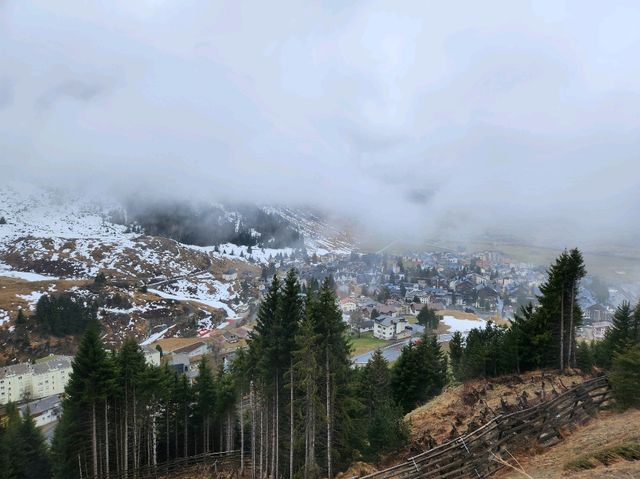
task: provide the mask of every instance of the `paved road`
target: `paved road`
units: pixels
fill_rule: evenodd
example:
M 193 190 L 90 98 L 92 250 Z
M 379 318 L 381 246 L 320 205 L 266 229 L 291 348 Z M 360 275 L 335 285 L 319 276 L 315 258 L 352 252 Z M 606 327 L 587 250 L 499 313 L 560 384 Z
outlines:
M 377 349 L 381 350 L 383 357 L 390 362 L 392 362 L 398 359 L 401 353 L 402 348 L 411 341 L 415 341 L 419 339 L 419 337 L 414 337 L 386 346 Z M 362 365 L 367 363 L 375 351 L 373 350 L 357 356 L 352 361 L 357 365 Z M 450 333 L 446 333 L 444 334 L 438 335 L 438 343 L 446 342 L 450 341 L 452 334 Z

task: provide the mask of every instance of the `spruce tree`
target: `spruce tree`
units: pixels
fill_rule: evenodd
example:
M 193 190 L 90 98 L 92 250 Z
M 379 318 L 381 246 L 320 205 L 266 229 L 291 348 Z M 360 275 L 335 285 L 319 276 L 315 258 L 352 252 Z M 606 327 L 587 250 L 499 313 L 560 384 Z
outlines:
M 456 380 L 463 380 L 462 371 L 462 364 L 464 348 L 464 344 L 462 336 L 460 332 L 456 331 L 452 336 L 449 345 L 449 357 L 453 375 Z
M 80 477 L 77 455 L 85 457 L 87 462 L 85 474 L 90 473 L 97 477 L 99 468 L 98 445 L 98 431 L 101 420 L 100 410 L 112 377 L 103 343 L 100 338 L 98 325 L 93 323 L 83 337 L 72 365 L 72 372 L 65 391 L 66 395 L 63 404 L 63 412 L 60 425 L 56 430 L 57 440 L 54 441 L 54 454 L 56 458 L 56 477 Z
M 408 428 L 403 419 L 402 409 L 393 403 L 391 399 L 387 398 L 376 410 L 374 415 L 368 425 L 367 431 L 368 443 L 367 453 L 368 459 L 376 462 L 379 461 L 382 455 L 398 450 L 404 445 L 408 437 Z
M 431 309 L 425 305 L 419 312 L 417 317 L 418 323 L 424 326 L 426 331 L 431 332 L 437 328 L 440 318 L 436 315 L 435 311 Z
M 590 345 L 586 341 L 582 341 L 577 345 L 576 354 L 576 363 L 578 368 L 584 372 L 589 372 L 592 370 L 594 363 L 594 359 L 592 349 Z
M 293 355 L 294 361 L 294 375 L 297 379 L 297 383 L 302 395 L 301 404 L 301 415 L 304 449 L 304 462 L 301 476 L 305 479 L 317 479 L 320 475 L 320 470 L 317 459 L 317 450 L 316 441 L 321 410 L 323 406 L 320 396 L 321 354 L 319 337 L 316 332 L 315 317 L 312 313 L 313 296 L 308 298 L 305 314 L 296 336 L 296 348 Z
M 373 461 L 378 461 L 381 455 L 397 449 L 403 444 L 407 436 L 407 428 L 403 421 L 402 409 L 393 402 L 391 387 L 391 373 L 388 362 L 378 349 L 359 374 L 359 384 L 358 389 L 360 401 L 364 406 L 362 417 L 367 435 L 367 445 L 366 449 L 367 459 Z
M 615 353 L 623 353 L 632 347 L 636 343 L 635 338 L 635 333 L 634 316 L 629 302 L 623 301 L 618 307 L 615 312 L 612 319 L 612 326 L 606 332 L 604 340 L 609 355 L 612 359 Z
M 4 479 L 16 479 L 21 477 L 26 467 L 25 459 L 21 447 L 21 433 L 22 423 L 18 409 L 12 402 L 5 406 L 5 417 L 3 423 L 0 423 L 0 476 Z
M 20 454 L 22 465 L 22 473 L 15 476 L 21 479 L 43 479 L 51 477 L 51 466 L 46 445 L 42 434 L 37 428 L 28 408 L 26 408 L 22 421 L 20 425 L 18 442 L 13 444 L 14 453 Z
M 631 331 L 630 331 L 632 339 L 636 344 L 640 344 L 640 300 L 634 309 L 632 320 Z
M 144 404 L 143 400 L 144 396 L 144 377 L 147 367 L 144 355 L 134 339 L 128 338 L 124 343 L 115 360 L 117 379 L 116 387 L 119 393 L 120 413 L 123 418 L 122 430 L 122 441 L 118 443 L 121 449 L 122 459 L 121 470 L 126 471 L 138 468 L 140 464 L 140 445 L 141 441 L 140 432 L 141 424 L 143 420 Z
M 198 418 L 201 444 L 200 452 L 204 453 L 212 451 L 212 444 L 211 437 L 213 422 L 215 418 L 217 397 L 216 396 L 216 387 L 211 369 L 204 358 L 200 362 L 198 368 L 198 375 L 195 380 L 193 388 L 196 400 L 196 413 Z
M 610 378 L 617 406 L 623 409 L 640 406 L 640 346 L 636 345 L 621 353 L 615 353 L 613 361 L 612 372 Z
M 354 403 L 351 394 L 350 376 L 352 372 L 349 355 L 351 348 L 346 336 L 346 326 L 342 318 L 341 312 L 338 308 L 332 279 L 328 277 L 323 282 L 313 308 L 315 319 L 316 332 L 319 337 L 323 368 L 322 381 L 324 387 L 323 391 L 326 438 L 325 448 L 326 460 L 326 473 L 329 478 L 333 477 L 336 465 L 343 466 L 350 462 L 361 441 L 361 435 L 357 433 L 353 419 L 353 409 L 358 407 Z
M 391 396 L 391 373 L 388 362 L 383 356 L 380 350 L 376 350 L 370 359 L 360 373 L 359 382 L 359 393 L 360 399 L 365 408 L 365 416 L 366 420 L 371 420 L 377 410 Z
M 286 381 L 288 385 L 288 391 L 282 390 L 280 395 L 282 404 L 288 411 L 288 419 L 284 421 L 288 426 L 288 442 L 283 448 L 288 454 L 287 461 L 289 478 L 293 479 L 294 472 L 293 468 L 294 456 L 295 426 L 294 413 L 295 401 L 294 392 L 296 379 L 293 366 L 293 353 L 295 349 L 295 339 L 300 324 L 303 311 L 303 306 L 300 294 L 300 287 L 294 270 L 292 268 L 288 273 L 283 286 L 281 299 L 279 304 L 278 317 L 280 335 L 278 343 L 279 347 L 277 363 L 278 370 L 281 371 L 281 376 L 278 380 L 278 384 L 283 386 Z
M 437 337 L 424 335 L 418 344 L 411 343 L 403 348 L 400 356 L 393 367 L 391 385 L 395 400 L 402 408 L 403 412 L 408 412 L 420 404 L 428 400 L 440 392 L 447 380 L 447 360 L 437 341 Z

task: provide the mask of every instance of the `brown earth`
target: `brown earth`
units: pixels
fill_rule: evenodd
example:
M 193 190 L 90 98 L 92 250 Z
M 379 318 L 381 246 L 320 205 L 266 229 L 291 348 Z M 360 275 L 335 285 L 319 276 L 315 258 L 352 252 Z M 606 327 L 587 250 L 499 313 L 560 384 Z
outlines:
M 452 438 L 477 428 L 489 421 L 496 415 L 514 411 L 521 407 L 528 407 L 552 398 L 575 385 L 589 379 L 591 376 L 571 372 L 561 375 L 551 372 L 536 371 L 520 375 L 512 375 L 489 379 L 472 380 L 460 385 L 447 387 L 441 394 L 424 405 L 407 414 L 404 419 L 410 424 L 410 446 L 404 455 L 408 456 L 425 451 Z
M 622 459 L 614 460 L 609 466 L 599 465 L 595 468 L 579 471 L 566 470 L 567 464 L 571 462 L 610 447 L 614 447 L 626 443 L 640 441 L 640 410 L 632 410 L 622 413 L 607 411 L 602 412 L 594 420 L 587 425 L 567 435 L 562 442 L 538 454 L 517 456 L 517 460 L 526 474 L 535 479 L 569 478 L 580 479 L 640 478 L 640 461 L 627 461 Z M 500 479 L 514 479 L 528 477 L 519 472 L 506 468 L 495 475 Z

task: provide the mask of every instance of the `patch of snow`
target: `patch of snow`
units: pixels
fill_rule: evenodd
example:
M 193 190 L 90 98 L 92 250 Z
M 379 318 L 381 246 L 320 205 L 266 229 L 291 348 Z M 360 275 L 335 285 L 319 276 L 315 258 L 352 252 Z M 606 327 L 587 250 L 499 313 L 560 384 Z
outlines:
M 45 292 L 41 292 L 35 291 L 27 295 L 16 295 L 16 297 L 23 299 L 29 303 L 29 307 L 31 311 L 35 311 L 36 307 L 36 305 L 39 299 L 47 293 Z
M 151 335 L 146 339 L 144 341 L 139 344 L 143 346 L 148 345 L 164 337 L 164 336 L 169 330 L 175 326 L 176 325 L 170 325 L 170 326 L 163 330 L 159 332 L 155 333 Z
M 199 319 L 198 324 L 199 328 L 203 330 L 209 330 L 213 329 L 213 325 L 212 318 L 210 315 L 200 320 Z
M 47 276 L 31 272 L 23 272 L 14 270 L 8 265 L 6 263 L 0 262 L 0 276 L 9 277 L 34 282 L 41 281 L 45 281 L 58 280 L 58 277 L 51 276 Z
M 456 332 L 467 333 L 473 329 L 482 329 L 486 327 L 487 321 L 480 319 L 475 320 L 463 319 L 459 319 L 449 315 L 444 315 L 441 319 L 442 323 L 443 323 L 449 327 L 448 333 L 452 333 Z
M 0 309 L 0 326 L 4 325 L 5 323 L 9 322 L 10 317 L 9 312 L 2 309 Z
M 179 301 L 191 301 L 215 308 L 224 310 L 229 317 L 236 317 L 236 313 L 226 304 L 220 301 L 221 297 L 204 292 L 199 287 L 194 293 L 186 292 L 169 293 L 156 289 L 149 289 L 148 292 L 155 294 L 165 299 L 169 299 Z M 203 286 L 200 284 L 194 285 L 193 283 L 186 282 L 187 284 L 197 286 Z M 173 284 L 166 286 L 171 288 L 175 285 Z

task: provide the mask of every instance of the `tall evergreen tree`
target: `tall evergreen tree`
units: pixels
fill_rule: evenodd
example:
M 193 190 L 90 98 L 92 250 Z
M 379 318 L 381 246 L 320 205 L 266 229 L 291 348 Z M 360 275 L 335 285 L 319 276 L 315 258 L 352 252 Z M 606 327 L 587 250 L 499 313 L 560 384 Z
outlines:
M 306 312 L 296 336 L 296 348 L 294 352 L 294 375 L 297 379 L 297 384 L 303 396 L 301 400 L 301 414 L 302 423 L 300 429 L 302 429 L 304 448 L 304 462 L 301 476 L 305 479 L 317 479 L 320 475 L 320 468 L 318 464 L 316 442 L 320 412 L 322 408 L 319 379 L 321 374 L 321 351 L 319 347 L 319 337 L 316 331 L 315 317 L 312 313 L 312 307 L 313 295 L 307 301 Z
M 368 460 L 378 461 L 381 455 L 399 448 L 407 438 L 407 428 L 403 421 L 402 409 L 394 403 L 391 388 L 391 373 L 388 362 L 378 349 L 360 373 L 358 390 L 360 400 L 364 407 L 362 416 L 367 434 L 367 444 L 366 451 Z
M 438 394 L 446 384 L 447 378 L 447 359 L 442 351 L 435 335 L 431 336 L 425 334 L 418 344 L 411 343 L 404 347 L 399 358 L 393 368 L 391 384 L 395 400 L 402 408 L 404 412 L 408 412 L 417 406 Z
M 18 442 L 13 444 L 14 454 L 18 453 L 21 459 L 22 465 L 22 470 L 20 474 L 16 474 L 16 477 L 22 479 L 45 479 L 51 477 L 51 466 L 46 445 L 42 434 L 37 428 L 28 408 L 27 407 L 20 425 Z
M 602 347 L 604 353 L 601 366 L 609 368 L 616 353 L 621 354 L 625 352 L 636 344 L 635 333 L 635 315 L 632 310 L 629 302 L 623 301 L 617 308 L 612 318 L 612 325 L 605 334 Z
M 462 364 L 464 349 L 464 342 L 461 334 L 459 331 L 455 331 L 449 343 L 449 357 L 453 375 L 457 380 L 461 380 L 463 378 L 462 371 Z
M 102 404 L 112 377 L 103 343 L 100 338 L 98 325 L 93 323 L 83 337 L 72 365 L 73 369 L 65 391 L 66 396 L 63 402 L 63 414 L 60 424 L 56 430 L 56 437 L 54 441 L 55 473 L 56 477 L 72 478 L 81 476 L 78 455 L 85 461 L 84 475 L 89 473 L 97 477 L 99 473 L 98 439 L 98 430 L 102 422 L 100 413 Z
M 215 417 L 216 409 L 216 387 L 211 369 L 204 358 L 200 362 L 198 368 L 198 373 L 194 385 L 194 392 L 196 400 L 196 409 L 199 422 L 199 429 L 201 433 L 200 452 L 204 453 L 212 451 L 212 440 L 211 436 L 212 430 L 212 424 Z
M 288 443 L 283 449 L 288 452 L 288 468 L 289 478 L 293 479 L 294 473 L 294 460 L 295 424 L 294 415 L 295 401 L 294 392 L 296 379 L 293 366 L 297 332 L 301 321 L 303 310 L 300 287 L 294 270 L 292 268 L 288 273 L 283 286 L 281 299 L 278 312 L 279 328 L 280 332 L 278 358 L 278 367 L 282 372 L 282 378 L 279 379 L 278 384 L 288 383 L 288 394 L 284 391 L 278 396 L 289 399 L 281 402 L 288 408 Z
M 351 367 L 349 355 L 351 348 L 346 336 L 346 326 L 342 319 L 342 315 L 337 306 L 337 302 L 331 278 L 326 278 L 323 282 L 313 308 L 316 329 L 320 342 L 323 366 L 322 380 L 324 384 L 324 411 L 326 435 L 325 451 L 326 455 L 326 477 L 333 478 L 336 464 L 343 465 L 352 457 L 359 441 L 357 436 L 353 434 L 354 430 L 353 418 L 350 413 L 353 404 L 349 395 Z M 337 444 L 342 447 L 336 449 Z

